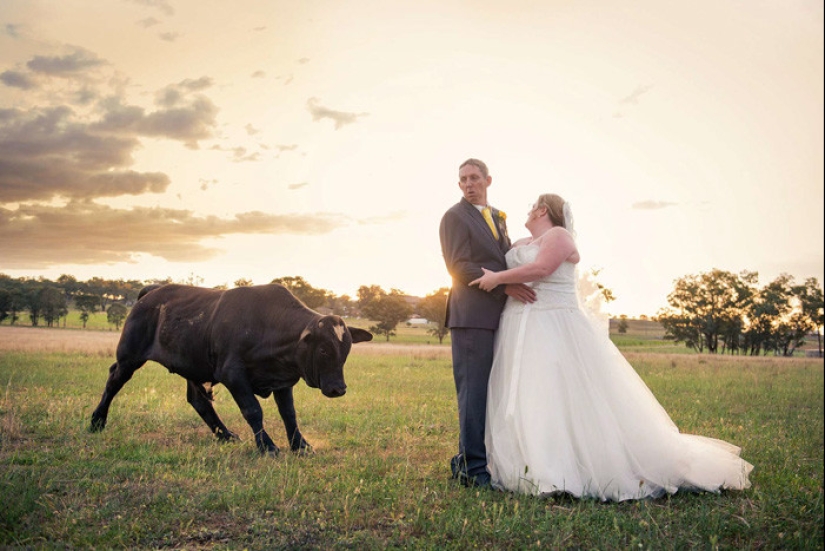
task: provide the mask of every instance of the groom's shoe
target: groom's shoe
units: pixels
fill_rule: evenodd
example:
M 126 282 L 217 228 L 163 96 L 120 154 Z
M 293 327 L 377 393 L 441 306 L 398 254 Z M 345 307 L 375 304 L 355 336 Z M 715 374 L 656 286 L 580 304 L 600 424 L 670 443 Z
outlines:
M 464 461 L 463 454 L 459 453 L 451 458 L 450 462 L 451 474 L 452 479 L 459 479 L 463 476 L 466 476 L 466 466 Z
M 463 474 L 460 482 L 466 487 L 473 487 L 483 489 L 492 489 L 491 480 L 491 475 L 486 471 L 474 476 Z

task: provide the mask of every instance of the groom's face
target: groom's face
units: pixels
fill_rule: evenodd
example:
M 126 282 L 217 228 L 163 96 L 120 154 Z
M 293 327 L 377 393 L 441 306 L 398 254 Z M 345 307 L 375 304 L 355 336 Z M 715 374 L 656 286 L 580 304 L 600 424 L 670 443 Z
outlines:
M 484 177 L 480 169 L 473 165 L 468 164 L 461 168 L 459 172 L 459 186 L 462 191 L 464 198 L 472 204 L 477 205 L 487 205 L 487 189 L 491 183 L 492 179 L 490 176 Z

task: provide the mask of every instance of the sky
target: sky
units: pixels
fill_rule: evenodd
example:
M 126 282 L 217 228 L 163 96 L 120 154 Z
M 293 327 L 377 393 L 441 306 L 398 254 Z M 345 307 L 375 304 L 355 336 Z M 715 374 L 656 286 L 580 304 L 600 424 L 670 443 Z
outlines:
M 800 283 L 812 276 L 823 282 L 823 5 L 822 0 L 627 0 L 535 0 L 303 1 L 257 0 L 0 0 L 0 273 L 16 277 L 196 280 L 210 287 L 247 279 L 259 285 L 278 277 L 301 276 L 313 286 L 354 297 L 362 284 L 423 296 L 451 284 L 440 251 L 438 228 L 442 214 L 459 199 L 458 166 L 470 156 L 486 161 L 493 179 L 487 199 L 506 213 L 510 237 L 524 237 L 528 209 L 540 193 L 558 193 L 572 205 L 582 270 L 598 270 L 597 279 L 617 296 L 607 309 L 614 315 L 655 315 L 680 277 L 717 270 L 758 272 L 761 286 L 785 272 Z

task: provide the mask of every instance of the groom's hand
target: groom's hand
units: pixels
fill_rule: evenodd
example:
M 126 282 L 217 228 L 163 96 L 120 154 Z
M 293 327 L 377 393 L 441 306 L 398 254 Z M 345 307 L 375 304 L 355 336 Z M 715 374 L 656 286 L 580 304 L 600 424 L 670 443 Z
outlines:
M 505 284 L 505 294 L 523 303 L 532 303 L 536 301 L 536 293 L 532 288 L 522 283 L 516 284 Z

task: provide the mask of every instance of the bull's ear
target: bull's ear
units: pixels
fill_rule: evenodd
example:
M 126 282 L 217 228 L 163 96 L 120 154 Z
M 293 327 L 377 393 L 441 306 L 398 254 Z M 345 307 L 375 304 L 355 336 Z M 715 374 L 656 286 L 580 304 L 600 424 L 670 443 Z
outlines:
M 355 343 L 370 341 L 373 339 L 373 335 L 368 331 L 358 328 L 348 327 L 352 338 L 352 342 Z
M 311 343 L 314 339 L 314 335 L 309 326 L 303 330 L 299 338 L 299 343 L 303 342 L 307 343 Z

